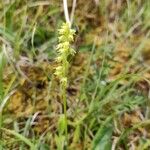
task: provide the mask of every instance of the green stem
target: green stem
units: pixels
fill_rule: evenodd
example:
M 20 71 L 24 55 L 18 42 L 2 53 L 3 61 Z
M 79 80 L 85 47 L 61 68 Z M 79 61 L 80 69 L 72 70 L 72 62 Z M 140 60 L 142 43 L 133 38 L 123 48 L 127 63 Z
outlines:
M 2 120 L 3 122 L 2 116 L 2 112 L 0 112 L 0 130 L 2 127 Z M 0 139 L 2 139 L 2 131 L 0 131 Z
M 66 92 L 66 88 L 63 84 L 61 89 L 62 89 L 63 106 L 65 119 L 65 132 L 66 144 L 67 146 L 68 140 L 68 129 L 67 116 L 67 103 Z

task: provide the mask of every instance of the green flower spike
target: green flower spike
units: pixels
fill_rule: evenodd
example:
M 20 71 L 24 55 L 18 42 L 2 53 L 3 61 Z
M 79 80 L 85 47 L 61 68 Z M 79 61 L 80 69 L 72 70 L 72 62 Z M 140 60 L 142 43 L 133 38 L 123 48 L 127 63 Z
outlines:
M 67 84 L 68 80 L 67 77 L 69 66 L 68 58 L 71 54 L 73 56 L 75 53 L 74 49 L 72 48 L 70 43 L 73 42 L 73 37 L 75 33 L 75 30 L 71 29 L 68 23 L 62 23 L 64 24 L 60 27 L 62 28 L 58 30 L 59 38 L 58 36 L 59 43 L 56 48 L 56 49 L 58 53 L 58 58 L 57 56 L 56 60 L 59 64 L 57 68 L 56 67 L 55 75 L 59 78 L 60 82 L 61 96 L 63 101 L 64 119 L 64 129 L 65 127 L 64 131 L 60 134 L 65 134 L 65 145 L 67 145 L 68 138 L 67 115 L 67 101 L 66 92 Z
M 59 36 L 58 39 L 59 39 L 59 43 L 56 48 L 56 49 L 58 53 L 58 58 L 57 56 L 56 61 L 60 63 L 60 64 L 56 69 L 55 75 L 57 75 L 63 85 L 67 85 L 67 75 L 68 71 L 69 63 L 67 59 L 68 59 L 68 56 L 72 55 L 72 57 L 75 53 L 75 50 L 72 48 L 71 47 L 70 43 L 73 42 L 73 37 L 75 34 L 75 30 L 71 29 L 70 28 L 68 23 L 63 23 L 61 27 L 58 31 Z

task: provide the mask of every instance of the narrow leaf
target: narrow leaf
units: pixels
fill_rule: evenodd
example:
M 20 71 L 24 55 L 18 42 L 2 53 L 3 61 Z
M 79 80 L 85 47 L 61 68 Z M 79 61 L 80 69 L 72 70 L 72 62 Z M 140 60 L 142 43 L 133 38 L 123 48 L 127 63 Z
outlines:
M 92 149 L 95 150 L 111 150 L 111 138 L 113 130 L 113 127 L 110 122 L 112 119 L 109 117 L 99 129 L 96 134 L 93 141 L 92 145 Z

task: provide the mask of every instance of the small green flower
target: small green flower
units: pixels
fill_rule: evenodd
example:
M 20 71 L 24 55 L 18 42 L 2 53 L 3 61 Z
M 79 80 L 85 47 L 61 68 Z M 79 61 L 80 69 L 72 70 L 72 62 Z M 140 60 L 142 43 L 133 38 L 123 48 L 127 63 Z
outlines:
M 56 67 L 55 75 L 59 76 L 57 77 L 62 77 L 63 75 L 62 68 L 63 70 L 62 66 L 57 66 L 59 67 Z
M 63 77 L 60 81 L 62 85 L 62 86 L 66 87 L 67 85 L 67 77 Z

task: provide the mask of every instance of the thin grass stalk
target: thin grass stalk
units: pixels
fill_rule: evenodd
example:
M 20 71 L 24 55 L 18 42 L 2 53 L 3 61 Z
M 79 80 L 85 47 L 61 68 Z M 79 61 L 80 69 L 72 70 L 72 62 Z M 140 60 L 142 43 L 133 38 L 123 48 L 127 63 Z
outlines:
M 71 24 L 69 16 L 68 9 L 67 0 L 63 0 L 64 13 L 66 21 L 69 25 L 70 27 L 71 25 Z

